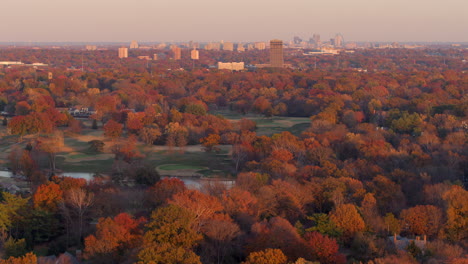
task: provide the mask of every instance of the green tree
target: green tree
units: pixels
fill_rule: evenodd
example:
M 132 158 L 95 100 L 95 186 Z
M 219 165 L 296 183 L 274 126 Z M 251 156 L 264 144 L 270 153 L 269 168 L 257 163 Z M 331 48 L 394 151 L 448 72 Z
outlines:
M 322 213 L 318 213 L 316 214 L 312 214 L 314 215 L 308 217 L 309 220 L 313 221 L 314 224 L 315 225 L 305 230 L 308 232 L 311 232 L 316 231 L 324 235 L 327 235 L 331 237 L 339 237 L 342 235 L 343 231 L 339 228 L 337 226 L 333 221 L 330 221 L 330 219 L 328 215 Z
M 5 242 L 4 247 L 5 253 L 4 257 L 6 258 L 13 257 L 20 257 L 24 255 L 28 252 L 26 247 L 27 247 L 25 239 L 21 239 L 17 240 L 11 237 Z
M 3 202 L 0 203 L 0 231 L 4 232 L 8 231 L 12 226 L 18 223 L 25 218 L 28 208 L 28 202 L 29 198 L 23 198 L 17 195 L 14 195 L 6 192 L 2 192 Z
M 184 110 L 185 113 L 189 113 L 191 114 L 203 116 L 206 115 L 206 110 L 204 106 L 197 104 L 190 104 L 186 106 Z

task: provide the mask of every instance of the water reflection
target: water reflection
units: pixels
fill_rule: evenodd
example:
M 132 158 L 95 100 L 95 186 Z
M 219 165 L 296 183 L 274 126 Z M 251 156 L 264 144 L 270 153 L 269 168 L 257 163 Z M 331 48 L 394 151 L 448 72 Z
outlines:
M 193 189 L 200 190 L 205 184 L 216 183 L 224 184 L 226 188 L 229 189 L 233 187 L 235 183 L 235 180 L 229 179 L 212 179 L 208 178 L 190 177 L 168 177 L 171 178 L 177 178 L 184 182 L 188 189 Z M 60 174 L 60 176 L 66 176 L 76 178 L 81 178 L 85 179 L 89 181 L 93 179 L 95 174 L 94 173 L 80 172 L 65 172 Z M 12 172 L 8 171 L 0 171 L 0 177 L 5 177 L 9 178 L 13 177 Z M 162 178 L 168 178 L 167 176 Z

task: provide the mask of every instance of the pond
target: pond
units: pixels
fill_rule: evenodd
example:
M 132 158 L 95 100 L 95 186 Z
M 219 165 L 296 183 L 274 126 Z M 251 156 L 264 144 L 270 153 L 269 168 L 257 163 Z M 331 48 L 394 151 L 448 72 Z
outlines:
M 162 177 L 165 178 L 177 178 L 184 182 L 184 183 L 188 189 L 193 189 L 200 190 L 203 186 L 204 185 L 215 184 L 219 183 L 224 186 L 228 189 L 232 188 L 235 184 L 235 180 L 233 179 L 219 178 L 210 178 L 190 177 Z
M 66 176 L 74 178 L 82 178 L 87 180 L 88 181 L 93 179 L 94 173 L 80 172 L 65 172 L 67 173 L 63 173 L 59 174 L 62 176 Z M 13 177 L 13 173 L 10 171 L 0 171 L 0 177 L 4 177 L 9 178 Z

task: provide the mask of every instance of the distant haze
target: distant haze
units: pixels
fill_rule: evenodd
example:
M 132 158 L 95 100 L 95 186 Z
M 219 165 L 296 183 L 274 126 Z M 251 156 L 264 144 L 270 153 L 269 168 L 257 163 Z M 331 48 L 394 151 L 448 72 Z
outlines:
M 304 0 L 230 0 L 46 0 L 1 0 L 0 27 L 0 42 L 75 42 L 82 41 L 97 42 L 128 41 L 135 40 L 141 42 L 190 41 L 256 41 L 276 38 L 289 40 L 296 35 L 308 40 L 314 32 L 320 34 L 324 41 L 340 32 L 346 41 L 401 41 L 468 42 L 468 0 L 462 0 Z

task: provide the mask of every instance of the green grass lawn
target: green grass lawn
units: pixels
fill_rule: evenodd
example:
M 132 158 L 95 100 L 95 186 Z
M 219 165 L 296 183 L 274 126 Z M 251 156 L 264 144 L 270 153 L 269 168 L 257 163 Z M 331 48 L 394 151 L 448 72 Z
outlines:
M 270 136 L 274 134 L 283 132 L 288 131 L 297 136 L 298 136 L 305 130 L 310 126 L 310 119 L 306 117 L 280 117 L 276 116 L 269 118 L 267 118 L 262 115 L 249 113 L 250 114 L 243 115 L 239 113 L 228 110 L 220 110 L 211 112 L 210 114 L 221 115 L 230 120 L 235 121 L 245 118 L 256 122 L 257 126 L 257 130 L 256 131 L 258 135 L 263 135 Z

